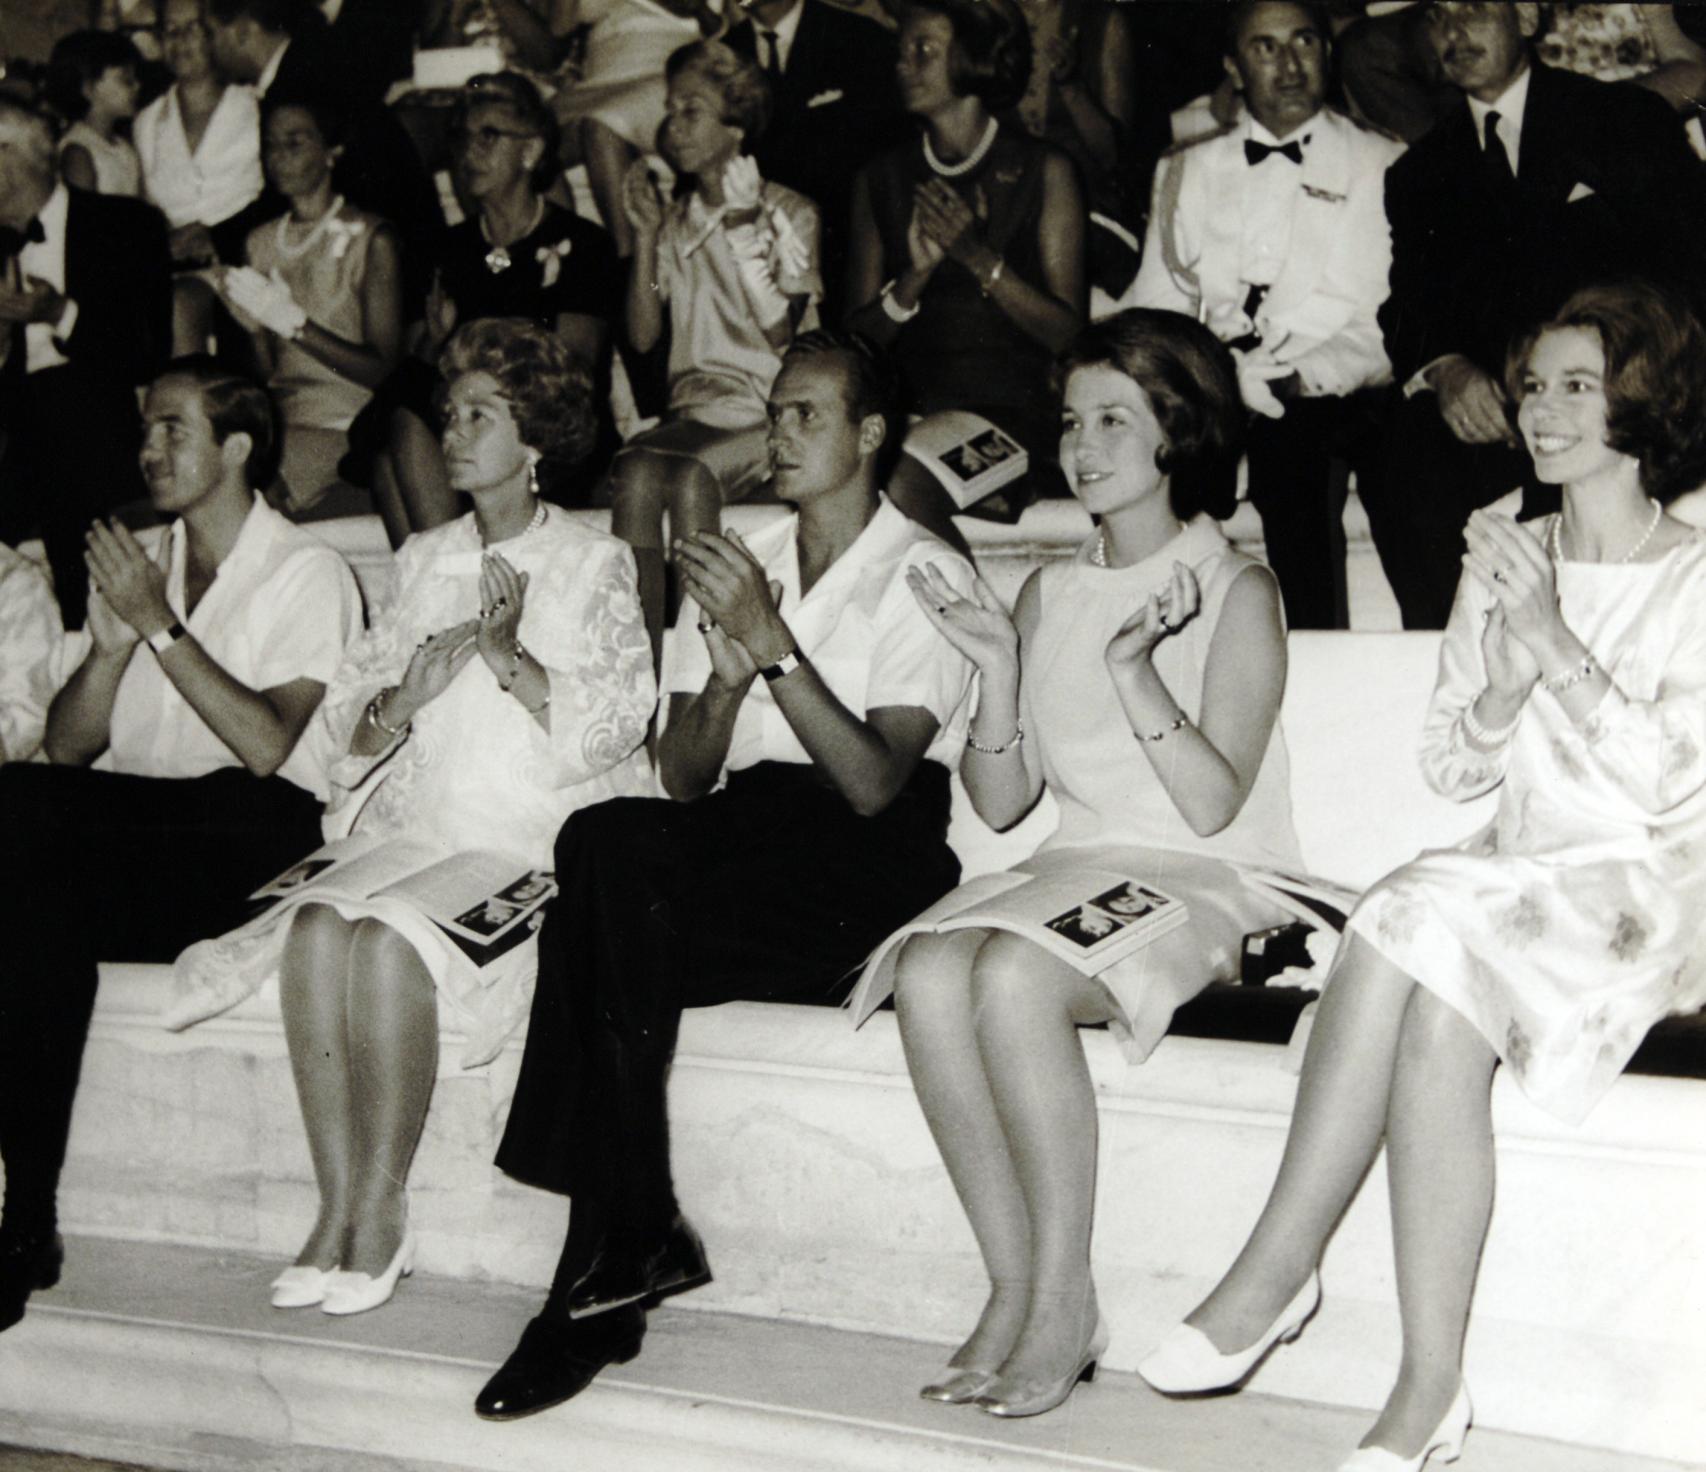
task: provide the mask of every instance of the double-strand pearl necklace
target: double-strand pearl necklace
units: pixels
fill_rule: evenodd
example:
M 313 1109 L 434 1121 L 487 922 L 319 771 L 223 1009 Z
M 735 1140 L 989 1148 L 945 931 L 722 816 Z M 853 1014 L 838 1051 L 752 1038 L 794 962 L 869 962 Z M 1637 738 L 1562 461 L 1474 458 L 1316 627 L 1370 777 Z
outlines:
M 294 246 L 289 242 L 288 227 L 293 216 L 287 211 L 279 217 L 275 236 L 276 248 L 285 259 L 294 260 L 303 256 L 312 248 L 320 236 L 337 220 L 345 202 L 344 196 L 340 194 L 332 199 L 326 211 L 314 222 L 306 235 Z
M 1619 565 L 1630 563 L 1645 549 L 1656 532 L 1663 515 L 1663 508 L 1660 503 L 1649 498 L 1652 509 L 1652 515 L 1643 533 L 1623 555 L 1614 559 L 1601 559 L 1602 564 Z M 1561 528 L 1563 512 L 1554 515 L 1550 529 L 1548 550 L 1553 561 L 1561 563 L 1564 559 Z
M 481 547 L 485 549 L 495 545 L 512 547 L 526 540 L 544 525 L 547 518 L 546 503 L 538 500 L 534 514 L 522 532 L 512 538 L 503 539 L 500 543 L 494 544 L 488 541 L 483 531 L 480 532 Z
M 507 246 L 494 243 L 484 214 L 479 219 L 480 231 L 487 244 L 492 247 L 483 259 L 487 270 L 495 275 L 508 270 L 514 262 Z M 531 221 L 512 244 L 525 239 L 537 230 L 545 215 L 546 201 L 542 195 L 537 199 L 534 214 Z
M 999 131 L 998 121 L 991 116 L 981 139 L 974 149 L 961 162 L 950 164 L 942 162 L 934 151 L 927 129 L 923 136 L 923 150 L 927 164 L 936 174 L 946 177 L 962 176 L 974 170 L 982 161 L 992 147 Z

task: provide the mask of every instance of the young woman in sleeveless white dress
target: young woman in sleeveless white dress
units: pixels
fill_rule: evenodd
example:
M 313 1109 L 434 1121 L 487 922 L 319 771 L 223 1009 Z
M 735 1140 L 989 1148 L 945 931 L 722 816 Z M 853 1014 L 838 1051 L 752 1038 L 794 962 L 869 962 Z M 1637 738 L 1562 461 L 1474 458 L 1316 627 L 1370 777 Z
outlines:
M 1109 867 L 1185 899 L 1190 920 L 1126 961 L 1088 978 L 1023 938 L 988 930 L 914 936 L 901 947 L 894 975 L 901 1032 L 915 1087 L 984 1256 L 993 1289 L 976 1328 L 924 1396 L 1005 1416 L 1033 1415 L 1056 1407 L 1093 1368 L 1106 1343 L 1089 1266 L 1098 1117 L 1077 1026 L 1109 1024 L 1135 1060 L 1148 1056 L 1178 1005 L 1211 981 L 1236 975 L 1242 936 L 1281 917 L 1239 882 L 1238 862 L 1296 866 L 1285 756 L 1275 722 L 1285 679 L 1284 629 L 1274 578 L 1262 565 L 1237 553 L 1198 508 L 1203 490 L 1242 437 L 1243 413 L 1230 356 L 1203 327 L 1175 313 L 1130 310 L 1089 329 L 1066 354 L 1061 464 L 1100 528 L 1072 562 L 1031 576 L 1010 619 L 984 585 L 964 599 L 932 575 L 914 577 L 914 591 L 939 630 L 978 665 L 981 695 L 961 773 L 980 816 L 999 829 L 1018 821 L 1048 788 L 1060 805 L 1060 828 L 1020 870 L 1034 874 Z
M 1436 791 L 1465 800 L 1499 788 L 1495 820 L 1455 849 L 1428 852 L 1375 885 L 1356 908 L 1312 1031 L 1281 1172 L 1247 1246 L 1213 1293 L 1138 1368 L 1156 1389 L 1183 1395 L 1237 1387 L 1278 1340 L 1295 1336 L 1321 1299 L 1317 1264 L 1327 1240 L 1384 1142 L 1387 1151 L 1404 1356 L 1395 1387 L 1375 1425 L 1341 1472 L 1415 1472 L 1436 1453 L 1455 1460 L 1472 1416 L 1461 1368 L 1464 1336 L 1494 1189 L 1489 1083 L 1501 1060 L 1530 1101 L 1568 1122 L 1580 1121 L 1622 1070 L 1652 1023 L 1706 1002 L 1706 873 L 1697 856 L 1706 832 L 1706 537 L 1663 514 L 1663 503 L 1705 479 L 1706 333 L 1682 301 L 1647 286 L 1586 289 L 1511 355 L 1508 388 L 1540 481 L 1563 485 L 1562 514 L 1523 525 L 1492 509 L 1470 518 L 1465 566 L 1423 735 L 1422 768 Z

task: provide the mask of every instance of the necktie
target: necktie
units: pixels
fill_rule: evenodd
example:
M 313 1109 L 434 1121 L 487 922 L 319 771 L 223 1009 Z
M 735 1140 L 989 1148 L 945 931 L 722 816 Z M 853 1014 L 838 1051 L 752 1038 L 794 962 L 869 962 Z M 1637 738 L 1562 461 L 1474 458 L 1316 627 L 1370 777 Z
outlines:
M 1515 186 L 1515 177 L 1507 150 L 1497 129 L 1500 118 L 1500 113 L 1490 111 L 1485 117 L 1484 154 L 1488 176 L 1496 188 L 1507 190 Z
M 1302 148 L 1300 142 L 1295 139 L 1283 144 L 1275 145 L 1266 145 L 1252 138 L 1244 141 L 1244 150 L 1247 164 L 1254 166 L 1260 164 L 1270 156 L 1277 155 L 1287 159 L 1295 165 L 1302 165 Z
M 763 42 L 765 50 L 762 68 L 768 78 L 774 85 L 780 81 L 782 74 L 778 34 L 773 30 L 759 26 L 758 33 Z
M 0 226 L 0 258 L 18 256 L 27 243 L 44 243 L 46 238 L 44 229 L 39 219 L 33 217 L 22 230 L 7 226 Z

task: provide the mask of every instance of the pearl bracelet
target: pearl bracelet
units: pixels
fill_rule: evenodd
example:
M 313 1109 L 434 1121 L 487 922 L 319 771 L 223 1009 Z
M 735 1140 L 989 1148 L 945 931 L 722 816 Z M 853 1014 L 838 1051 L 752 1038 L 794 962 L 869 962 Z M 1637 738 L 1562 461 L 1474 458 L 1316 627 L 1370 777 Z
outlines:
M 1474 715 L 1474 707 L 1478 696 L 1461 713 L 1461 722 L 1468 735 L 1484 749 L 1491 750 L 1501 746 L 1510 740 L 1520 722 L 1521 713 L 1505 726 L 1494 728 L 1484 727 Z
M 386 723 L 381 713 L 384 700 L 396 687 L 387 687 L 378 692 L 368 703 L 366 714 L 373 727 L 390 739 L 394 739 L 409 728 L 410 723 L 406 722 L 401 726 L 394 727 Z
M 525 651 L 518 639 L 513 645 L 510 666 L 507 676 L 498 678 L 497 682 L 501 691 L 508 694 L 519 675 Z
M 1568 689 L 1591 678 L 1597 667 L 1591 654 L 1578 665 L 1543 680 L 1543 687 L 1554 694 L 1559 694 Z
M 1147 734 L 1134 731 L 1133 736 L 1142 743 L 1158 743 L 1164 741 L 1168 735 L 1182 730 L 1188 723 L 1185 716 L 1181 715 L 1166 727 Z
M 995 755 L 1002 754 L 1021 745 L 1025 735 L 1022 721 L 1016 721 L 1015 733 L 1004 743 L 999 745 L 990 745 L 980 742 L 968 731 L 966 739 L 967 746 L 972 750 L 982 754 Z

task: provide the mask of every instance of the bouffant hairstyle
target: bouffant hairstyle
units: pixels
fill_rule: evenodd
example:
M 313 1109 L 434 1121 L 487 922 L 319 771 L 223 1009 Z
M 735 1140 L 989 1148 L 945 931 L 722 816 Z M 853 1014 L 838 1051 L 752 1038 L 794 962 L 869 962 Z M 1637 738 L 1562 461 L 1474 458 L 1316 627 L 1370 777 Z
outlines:
M 482 107 L 501 107 L 511 115 L 515 131 L 540 138 L 544 144 L 540 158 L 530 177 L 535 192 L 544 193 L 554 182 L 559 169 L 561 129 L 556 115 L 543 101 L 534 83 L 517 71 L 478 74 L 467 81 L 452 117 L 451 130 L 453 137 L 461 134 L 471 113 Z
M 768 127 L 772 114 L 773 100 L 769 83 L 755 61 L 742 55 L 720 40 L 702 40 L 689 43 L 673 51 L 666 62 L 666 82 L 672 82 L 684 72 L 694 71 L 720 91 L 722 99 L 722 120 L 726 126 L 741 129 L 743 136 L 743 151 L 750 152 L 754 143 Z
M 202 410 L 208 418 L 216 443 L 223 444 L 236 432 L 249 435 L 250 448 L 245 467 L 247 485 L 260 490 L 271 486 L 278 474 L 280 446 L 279 420 L 275 404 L 266 389 L 255 379 L 226 367 L 206 353 L 175 358 L 153 379 L 156 384 L 172 378 L 187 379 L 197 387 Z
M 323 142 L 329 149 L 343 144 L 347 134 L 348 118 L 343 102 L 326 88 L 303 85 L 284 90 L 272 88 L 261 101 L 260 113 L 263 129 L 275 113 L 286 108 L 301 109 L 312 118 Z
M 1227 8 L 1223 20 L 1223 44 L 1227 56 L 1235 56 L 1241 43 L 1244 28 L 1250 17 L 1262 4 L 1275 3 L 1275 0 L 1237 0 Z M 1304 12 L 1324 44 L 1331 44 L 1333 33 L 1326 6 L 1311 0 L 1284 0 Z
M 134 71 L 141 67 L 142 59 L 133 43 L 124 35 L 100 30 L 83 30 L 66 35 L 53 46 L 44 84 L 44 99 L 57 115 L 69 122 L 79 121 L 87 115 L 90 105 L 84 90 L 110 69 L 129 67 Z
M 1189 317 L 1171 311 L 1131 308 L 1086 327 L 1059 360 L 1056 370 L 1057 391 L 1077 369 L 1104 365 L 1133 379 L 1144 392 L 1167 443 L 1156 453 L 1156 467 L 1168 476 L 1173 514 L 1185 520 L 1207 509 L 1221 515 L 1228 474 L 1234 473 L 1243 445 L 1246 419 L 1232 354 L 1209 330 Z
M 940 15 L 948 20 L 954 33 L 949 58 L 949 77 L 956 95 L 979 97 L 993 113 L 1014 107 L 1025 94 L 1031 75 L 1033 56 L 1030 32 L 1023 15 L 1012 0 L 917 0 L 912 11 Z
M 549 459 L 564 463 L 578 462 L 590 452 L 597 434 L 593 379 L 589 369 L 551 332 L 528 318 L 485 318 L 459 327 L 442 348 L 437 362 L 446 387 L 459 376 L 482 372 L 491 375 L 509 406 L 522 443 Z
M 1667 287 L 1637 280 L 1592 285 L 1575 293 L 1548 320 L 1513 341 L 1505 364 L 1505 383 L 1513 404 L 1521 403 L 1526 365 L 1537 340 L 1547 332 L 1571 327 L 1596 334 L 1604 355 L 1604 390 L 1607 402 L 1607 444 L 1639 461 L 1641 484 L 1648 494 L 1663 504 L 1706 482 L 1706 334 L 1696 311 L 1682 295 Z

